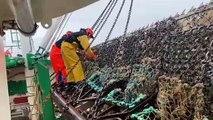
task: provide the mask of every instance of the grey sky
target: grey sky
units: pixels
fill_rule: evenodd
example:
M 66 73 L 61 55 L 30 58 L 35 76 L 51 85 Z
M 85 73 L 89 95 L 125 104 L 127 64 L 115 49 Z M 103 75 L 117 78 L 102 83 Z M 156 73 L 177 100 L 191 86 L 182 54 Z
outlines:
M 207 3 L 211 0 L 134 0 L 133 8 L 128 31 L 129 32 L 133 31 L 144 26 L 145 25 L 150 24 L 158 20 L 161 20 L 170 16 L 170 15 L 174 15 L 178 12 L 181 13 L 185 8 L 187 12 L 192 6 L 198 7 L 202 2 Z M 84 27 L 90 27 L 92 26 L 107 4 L 109 0 L 101 0 L 89 6 L 76 11 L 72 13 L 72 15 L 70 18 L 68 23 L 63 32 L 64 34 L 66 30 L 77 31 L 81 28 Z M 126 21 L 130 2 L 130 0 L 126 0 L 126 5 L 125 3 L 124 9 L 114 29 L 110 38 L 111 39 L 115 37 L 119 36 L 123 34 Z M 119 0 L 115 10 L 114 8 L 112 15 L 110 17 L 99 35 L 93 45 L 95 45 L 105 41 L 106 37 L 107 33 L 108 34 L 116 15 L 117 15 L 119 7 L 120 7 L 122 0 Z M 34 37 L 35 42 L 38 44 L 43 36 L 44 36 L 46 30 L 45 30 L 40 26 L 35 36 Z M 38 41 L 35 40 L 38 39 Z

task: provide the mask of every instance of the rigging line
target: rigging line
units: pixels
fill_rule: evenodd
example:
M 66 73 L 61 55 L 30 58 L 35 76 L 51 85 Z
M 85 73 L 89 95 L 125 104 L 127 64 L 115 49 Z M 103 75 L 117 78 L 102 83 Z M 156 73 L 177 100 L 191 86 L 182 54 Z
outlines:
M 101 28 L 102 30 L 103 25 L 104 24 L 106 23 L 103 23 L 102 23 L 104 19 L 106 20 L 104 22 L 107 20 L 105 19 L 109 19 L 108 18 L 115 6 L 116 3 L 117 5 L 117 0 L 113 0 L 113 1 L 109 8 L 102 19 L 101 20 L 97 26 L 96 30 L 93 32 L 97 34 L 94 36 L 97 36 L 99 34 L 100 30 Z M 99 29 L 97 33 L 96 32 L 96 31 L 101 24 L 102 24 L 102 25 Z
M 48 48 L 47 51 L 50 51 L 50 49 L 52 45 L 53 43 L 54 45 L 54 42 L 58 40 L 59 38 L 60 40 L 60 37 L 65 27 L 68 22 L 68 21 L 70 18 L 72 14 L 73 13 L 68 13 L 68 18 L 66 15 L 63 21 L 62 22 L 62 23 L 59 28 L 60 28 L 56 34 L 57 37 L 54 38 L 57 38 L 53 40 L 55 41 L 51 43 Z
M 102 12 L 98 19 L 96 21 L 91 28 L 92 28 L 94 31 L 97 24 L 105 12 L 106 10 L 109 6 L 112 1 L 113 0 L 110 0 L 106 7 L 105 8 Z
M 70 18 L 72 14 L 73 13 L 69 13 L 69 15 L 62 28 L 61 29 L 60 33 L 59 34 L 59 35 L 56 40 L 58 40 L 60 37 L 64 29 L 68 22 L 68 21 Z
M 56 30 L 53 34 L 51 38 L 50 43 L 48 43 L 48 45 L 45 50 L 45 51 L 49 50 L 51 45 L 55 42 L 56 35 L 59 33 L 61 26 L 65 20 L 67 15 L 68 14 L 65 14 L 60 23 L 59 24 L 58 30 L 57 28 Z
M 108 41 L 111 34 L 116 24 L 122 10 L 125 2 L 127 0 L 123 0 L 123 1 L 120 8 L 118 13 L 111 28 L 109 33 L 106 38 L 104 43 L 102 45 L 98 53 L 98 55 L 99 55 L 103 48 L 103 47 L 107 41 Z
M 98 31 L 95 35 L 94 39 L 96 39 L 111 14 L 116 5 L 117 4 L 118 0 L 115 0 L 114 4 L 112 3 L 109 9 L 109 11 L 108 11 L 107 15 L 105 15 L 107 17 L 102 19 L 102 22 L 104 20 L 104 22 L 102 24 L 99 30 Z M 104 19 L 105 19 L 105 20 Z
M 56 41 L 59 40 L 64 29 L 68 22 L 68 21 L 70 18 L 72 14 L 73 13 L 69 13 L 69 15 L 64 24 L 60 31 L 60 32 L 56 39 L 55 38 Z M 48 51 L 50 51 L 49 49 Z M 53 42 L 53 44 L 54 44 L 54 43 Z M 52 46 L 52 45 L 51 44 L 51 46 Z

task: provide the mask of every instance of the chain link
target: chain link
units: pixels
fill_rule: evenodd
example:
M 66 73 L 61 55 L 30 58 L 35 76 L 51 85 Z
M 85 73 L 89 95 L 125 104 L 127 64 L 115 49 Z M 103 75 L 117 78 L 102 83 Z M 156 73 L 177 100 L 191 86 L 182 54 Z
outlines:
M 106 7 L 105 8 L 103 11 L 92 27 L 92 29 L 93 29 L 94 33 L 95 33 L 99 26 L 100 26 L 100 23 L 102 23 L 103 18 L 105 17 L 113 3 L 112 3 L 112 0 L 110 0 Z M 107 10 L 107 12 L 105 12 Z M 102 18 L 102 16 L 104 17 Z M 114 0 L 113 0 L 114 3 Z M 99 25 L 98 22 L 99 22 Z M 108 10 L 107 9 L 108 9 Z M 105 14 L 105 15 L 104 14 Z M 104 16 L 103 15 L 104 15 Z M 102 18 L 102 19 L 101 19 Z M 100 20 L 101 20 L 101 21 Z M 99 21 L 100 21 L 100 22 Z
M 104 17 L 101 19 L 101 22 L 97 25 L 100 26 L 101 23 L 102 23 L 101 27 L 99 29 L 97 32 L 96 31 L 93 31 L 96 32 L 95 37 L 94 39 L 96 39 L 111 14 L 116 5 L 117 4 L 118 0 L 114 0 L 113 3 L 110 6 Z M 103 22 L 103 20 L 105 21 Z M 106 17 L 106 18 L 105 18 Z M 105 20 L 104 19 L 105 19 Z M 102 22 L 103 22 L 103 23 Z
M 133 1 L 134 0 L 131 0 L 130 6 L 129 9 L 128 16 L 125 28 L 123 37 L 122 37 L 121 41 L 119 41 L 118 49 L 117 50 L 116 55 L 113 61 L 112 67 L 115 67 L 115 65 L 119 66 L 121 63 L 118 64 L 118 61 L 121 61 L 122 57 L 121 56 L 123 52 L 121 51 L 125 49 L 124 48 L 123 44 L 126 40 L 126 36 L 128 28 L 128 27 L 130 20 L 132 11 Z
M 110 30 L 109 33 L 106 38 L 104 43 L 102 45 L 98 53 L 98 56 L 102 50 L 102 49 L 105 44 L 105 42 L 106 44 L 109 39 L 109 37 L 110 37 L 113 30 L 117 22 L 121 12 L 123 8 L 124 4 L 126 0 L 123 0 L 122 4 L 121 5 L 118 13 L 116 17 Z M 117 1 L 116 0 L 116 2 L 117 2 Z

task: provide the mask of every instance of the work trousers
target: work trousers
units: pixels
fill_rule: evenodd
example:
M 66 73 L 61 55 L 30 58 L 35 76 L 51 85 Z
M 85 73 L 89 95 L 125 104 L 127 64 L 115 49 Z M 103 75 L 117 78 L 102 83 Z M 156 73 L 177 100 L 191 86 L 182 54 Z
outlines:
M 62 57 L 61 53 L 61 49 L 56 46 L 57 45 L 53 45 L 50 53 L 50 60 L 52 64 L 53 69 L 56 75 L 56 84 L 59 85 L 63 85 L 63 83 L 66 83 L 66 70 Z
M 82 66 L 81 61 L 79 61 L 79 58 L 77 54 L 76 55 L 76 50 L 74 46 L 71 43 L 67 42 L 63 42 L 61 47 L 62 57 L 64 61 L 65 67 L 66 65 L 67 77 L 67 83 L 72 82 L 76 83 L 85 79 L 84 72 Z

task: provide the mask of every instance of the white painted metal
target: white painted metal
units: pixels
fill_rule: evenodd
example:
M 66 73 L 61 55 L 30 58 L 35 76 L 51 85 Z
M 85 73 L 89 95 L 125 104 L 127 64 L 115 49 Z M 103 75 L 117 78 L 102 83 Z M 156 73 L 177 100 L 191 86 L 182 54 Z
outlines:
M 31 0 L 33 13 L 34 17 L 37 22 L 40 21 L 43 26 L 46 24 L 51 23 L 51 19 L 56 17 L 61 16 L 67 13 L 72 12 L 76 10 L 86 6 L 95 2 L 99 0 Z
M 0 91 L 0 113 L 1 117 L 0 119 L 5 120 L 11 120 L 10 110 L 9 99 L 8 89 L 7 80 L 6 68 L 5 61 L 4 50 L 3 43 L 4 37 L 1 37 L 0 35 L 0 86 L 1 84 Z
M 32 13 L 31 7 L 30 0 L 10 0 L 10 6 L 16 21 L 20 29 L 25 32 L 29 33 L 33 31 L 34 31 L 35 27 L 35 23 Z
M 98 1 L 99 0 L 30 0 L 31 2 L 32 11 L 34 20 L 36 22 L 41 22 L 44 28 L 46 23 L 49 26 L 51 26 L 52 21 L 52 17 L 53 18 L 64 15 L 64 14 L 75 11 L 76 10 Z M 0 33 L 2 29 L 2 21 L 7 20 L 12 20 L 15 18 L 9 6 L 10 0 L 0 0 Z M 21 0 L 14 0 L 17 1 L 23 1 Z M 30 11 L 25 11 L 28 12 Z
M 59 18 L 54 18 L 53 21 L 52 25 L 48 30 L 42 40 L 40 47 L 46 49 L 49 43 L 54 42 L 50 40 L 53 40 L 54 35 L 58 34 L 56 32 L 56 30 L 59 26 L 63 17 L 57 17 Z
M 32 11 L 36 22 L 40 22 L 43 18 L 54 18 L 62 15 L 76 10 L 86 6 L 95 2 L 99 0 L 31 0 Z M 0 0 L 0 19 L 5 20 L 10 20 L 14 18 L 12 11 L 10 9 L 9 4 L 9 0 Z M 19 1 L 21 0 L 17 0 L 15 1 Z

